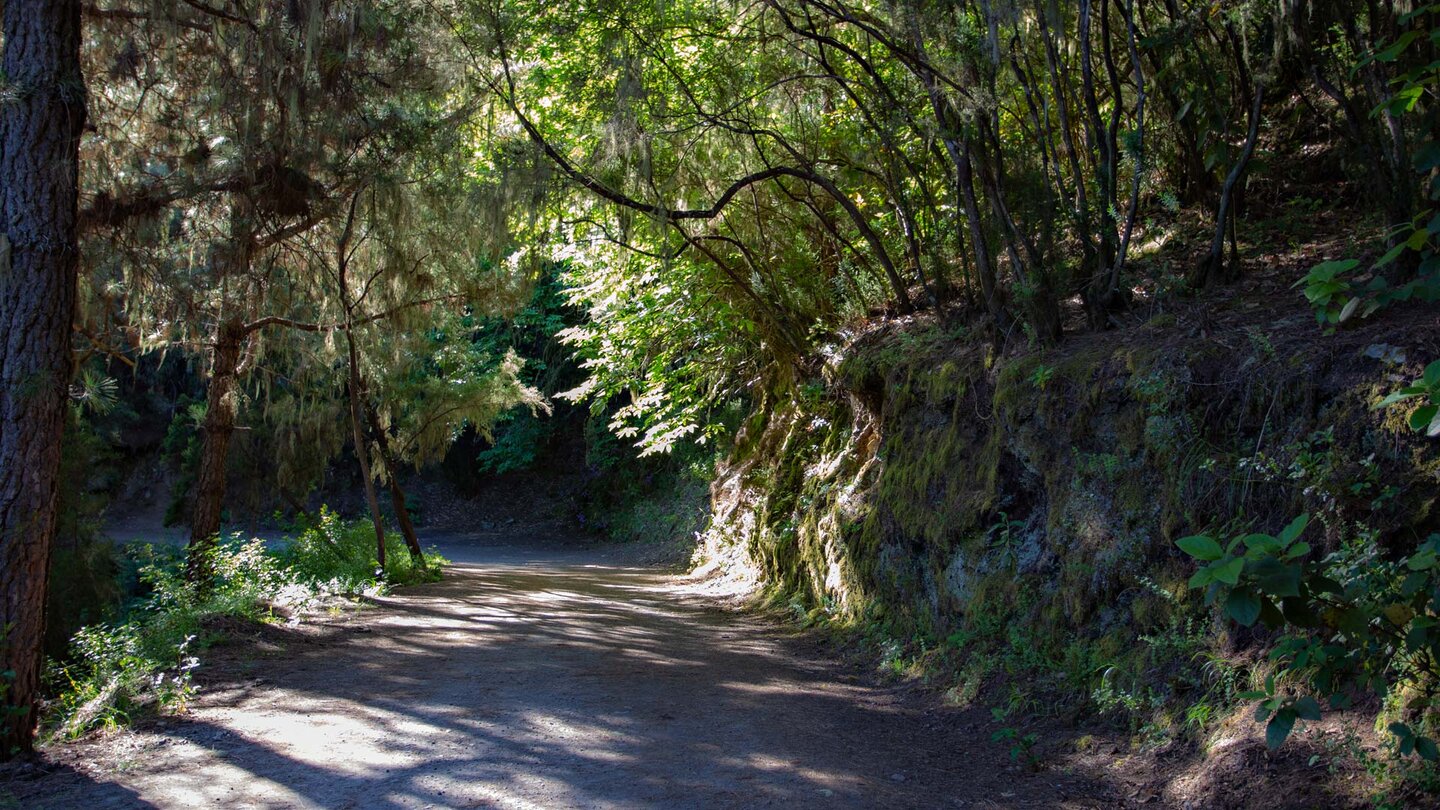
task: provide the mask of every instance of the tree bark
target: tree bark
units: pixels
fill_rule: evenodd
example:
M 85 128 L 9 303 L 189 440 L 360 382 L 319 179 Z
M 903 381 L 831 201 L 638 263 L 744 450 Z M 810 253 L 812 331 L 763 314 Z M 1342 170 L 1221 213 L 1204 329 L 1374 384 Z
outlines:
M 383 578 L 386 565 L 385 532 L 368 456 L 368 449 L 361 423 L 361 382 L 358 367 L 358 353 L 352 330 L 346 330 L 349 367 L 349 403 L 355 453 L 361 472 L 367 503 L 369 508 L 376 537 L 378 576 Z M 344 276 L 342 271 L 342 285 Z
M 359 354 L 354 332 L 355 324 L 355 304 L 349 294 L 348 273 L 361 195 L 358 191 L 350 197 L 347 215 L 336 245 L 336 276 L 341 302 L 345 316 L 344 328 L 347 348 L 349 406 L 354 448 L 376 537 L 377 578 L 384 579 L 386 566 L 385 532 L 369 460 L 369 452 L 362 425 L 362 381 L 359 366 Z
M 1087 141 L 1092 154 L 1098 198 L 1095 208 L 1099 218 L 1097 248 L 1089 279 L 1082 293 L 1090 323 L 1094 328 L 1104 328 L 1112 311 L 1119 308 L 1110 283 L 1110 269 L 1115 263 L 1117 250 L 1116 241 L 1117 225 L 1115 214 L 1118 167 L 1118 114 L 1120 102 L 1118 88 L 1112 91 L 1112 114 L 1108 123 L 1102 115 L 1097 92 L 1092 41 L 1094 10 L 1092 0 L 1080 0 L 1077 24 L 1082 75 L 1081 90 L 1088 123 Z M 1103 58 L 1109 70 L 1112 86 L 1119 83 L 1115 79 L 1108 36 L 1102 35 Z M 1108 6 L 1103 6 L 1099 14 L 1103 27 L 1107 16 Z
M 378 414 L 368 398 L 364 405 L 368 425 L 380 451 L 380 456 L 388 479 L 393 508 L 396 514 L 397 523 L 412 560 L 421 568 L 425 567 L 423 550 L 406 507 L 406 495 L 398 480 L 399 464 L 391 450 L 387 433 L 380 424 Z
M 425 566 L 424 555 L 414 528 L 406 507 L 406 497 L 403 489 L 395 476 L 391 474 L 389 478 L 389 487 L 392 498 L 392 505 L 403 537 L 412 560 L 422 570 Z
M 239 373 L 240 358 L 247 334 L 242 323 L 237 318 L 220 323 L 217 331 L 206 398 L 207 408 L 202 430 L 202 445 L 192 511 L 190 539 L 188 549 L 188 578 L 192 583 L 203 584 L 211 575 L 210 554 L 218 540 L 226 490 L 228 449 L 235 428 L 236 410 L 236 389 Z
M 1227 226 L 1233 228 L 1234 215 L 1232 209 L 1236 189 L 1243 180 L 1258 139 L 1263 101 L 1266 89 L 1263 82 L 1256 82 L 1247 135 L 1241 153 L 1232 167 L 1223 185 L 1218 204 L 1217 216 L 1210 249 L 1206 257 L 1192 269 L 1188 279 L 1189 286 L 1196 289 L 1204 287 L 1217 280 L 1230 278 L 1238 273 L 1238 266 L 1227 270 L 1224 258 Z M 1232 235 L 1232 249 L 1237 254 L 1233 262 L 1238 265 L 1238 249 L 1234 248 Z
M 76 0 L 10 0 L 3 6 L 3 71 L 13 96 L 0 105 L 0 673 L 0 761 L 32 749 L 42 662 L 48 564 L 54 531 L 60 449 L 71 364 L 70 335 L 75 306 L 78 260 L 76 237 L 79 142 L 86 115 L 85 87 L 79 61 L 81 4 Z

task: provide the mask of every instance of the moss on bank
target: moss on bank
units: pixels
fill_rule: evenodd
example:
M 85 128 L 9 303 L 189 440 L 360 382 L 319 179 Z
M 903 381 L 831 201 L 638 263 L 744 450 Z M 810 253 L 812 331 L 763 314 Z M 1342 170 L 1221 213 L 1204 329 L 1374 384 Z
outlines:
M 1000 698 L 1015 706 L 1111 714 L 1143 738 L 1198 737 L 1259 673 L 1240 653 L 1254 638 L 1229 635 L 1183 586 L 1193 568 L 1172 545 L 1180 535 L 1243 526 L 1272 531 L 1303 510 L 1321 516 L 1328 544 L 1362 524 L 1392 553 L 1436 528 L 1437 448 L 1409 433 L 1395 416 L 1370 408 L 1391 377 L 1412 372 L 1367 355 L 1367 347 L 1386 342 L 1411 347 L 1411 367 L 1434 350 L 1403 316 L 1324 340 L 1252 323 L 1215 328 L 1161 316 L 1130 330 L 1081 336 L 1053 350 L 996 359 L 961 330 L 922 320 L 880 325 L 856 339 L 811 379 L 770 390 L 745 424 L 712 489 L 712 515 L 704 553 L 753 568 L 773 599 L 791 605 L 808 620 L 861 628 L 904 643 L 886 647 L 887 667 L 949 672 L 952 696 L 972 696 L 993 674 L 1022 674 Z

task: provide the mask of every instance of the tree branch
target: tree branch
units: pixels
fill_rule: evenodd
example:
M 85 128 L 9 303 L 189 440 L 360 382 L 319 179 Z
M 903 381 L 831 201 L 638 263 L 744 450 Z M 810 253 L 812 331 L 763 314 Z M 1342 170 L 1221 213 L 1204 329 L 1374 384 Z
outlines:
M 407 302 L 378 313 L 360 318 L 348 323 L 344 322 L 326 323 L 307 322 L 281 316 L 265 316 L 242 326 L 242 330 L 246 335 L 271 326 L 277 326 L 310 332 L 328 332 L 343 331 L 387 319 L 414 307 L 465 300 L 465 294 L 456 293 Z

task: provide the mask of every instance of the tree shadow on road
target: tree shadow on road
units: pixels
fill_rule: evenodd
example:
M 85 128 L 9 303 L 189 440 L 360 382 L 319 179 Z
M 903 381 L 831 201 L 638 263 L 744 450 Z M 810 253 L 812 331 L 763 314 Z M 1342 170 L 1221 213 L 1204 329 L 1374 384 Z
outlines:
M 945 710 L 896 690 L 845 681 L 836 665 L 804 653 L 752 618 L 726 613 L 677 595 L 670 578 L 652 571 L 608 566 L 460 566 L 440 583 L 412 588 L 320 633 L 266 627 L 263 645 L 235 645 L 207 670 L 204 697 L 192 714 L 156 733 L 145 772 L 118 774 L 115 779 L 159 806 L 406 808 L 410 807 L 1112 807 L 1124 801 L 1109 780 L 1051 769 L 1034 772 L 1013 763 L 982 711 Z

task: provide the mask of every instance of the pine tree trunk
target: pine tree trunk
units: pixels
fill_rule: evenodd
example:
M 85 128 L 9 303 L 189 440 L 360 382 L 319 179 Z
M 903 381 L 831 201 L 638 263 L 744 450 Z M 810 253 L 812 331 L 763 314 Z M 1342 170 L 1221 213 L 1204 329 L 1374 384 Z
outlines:
M 48 563 L 54 531 L 60 448 L 71 362 L 70 333 L 74 310 L 78 262 L 76 238 L 79 140 L 85 118 L 85 89 L 79 61 L 81 3 L 76 0 L 9 0 L 3 7 L 3 72 L 12 94 L 0 107 L 0 631 L 0 672 L 6 673 L 0 683 L 0 761 L 32 748 L 42 661 Z
M 228 448 L 235 426 L 236 411 L 235 394 L 241 353 L 246 336 L 243 325 L 236 319 L 221 324 L 217 332 L 210 379 L 207 389 L 207 412 L 202 428 L 202 445 L 193 505 L 188 556 L 188 576 L 191 582 L 204 584 L 211 575 L 209 556 L 216 543 L 220 529 L 226 487 Z

